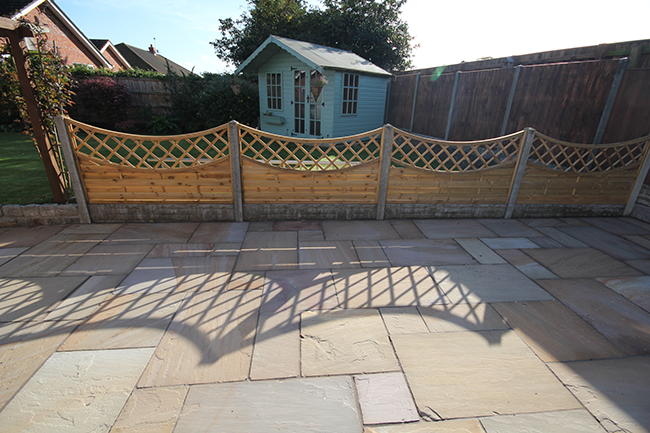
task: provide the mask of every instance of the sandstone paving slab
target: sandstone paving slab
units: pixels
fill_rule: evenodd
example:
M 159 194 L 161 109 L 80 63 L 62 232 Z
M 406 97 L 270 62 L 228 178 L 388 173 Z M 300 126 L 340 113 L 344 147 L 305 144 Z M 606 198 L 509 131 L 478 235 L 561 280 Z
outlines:
M 647 236 L 633 235 L 625 235 L 622 237 L 646 249 L 650 249 L 650 236 L 646 235 Z
M 369 240 L 367 241 L 362 240 L 358 241 L 353 241 L 354 246 L 362 268 L 385 267 L 389 267 L 390 263 L 378 241 L 374 240 Z
M 425 238 L 424 234 L 420 230 L 411 220 L 401 220 L 395 219 L 390 221 L 393 227 L 398 233 L 402 239 L 420 239 Z
M 629 265 L 647 275 L 650 275 L 650 259 L 645 259 L 647 260 L 635 260 L 625 261 L 625 263 Z
M 593 327 L 627 355 L 637 355 L 650 354 L 650 313 L 644 310 L 625 298 L 594 279 L 573 279 L 569 280 L 540 280 L 540 284 L 549 292 Z
M 15 257 L 17 257 L 28 249 L 28 247 L 18 247 L 14 248 L 0 248 L 0 266 L 4 264 Z
M 92 315 L 72 333 L 59 349 L 61 351 L 88 350 L 147 347 L 155 347 L 159 343 L 173 316 L 179 307 L 184 295 L 180 293 L 173 294 L 165 293 L 158 293 L 149 295 L 143 295 L 137 294 L 112 296 L 106 299 Z
M 623 218 L 611 217 L 594 217 L 590 218 L 580 218 L 584 221 L 590 224 L 613 234 L 620 235 L 650 234 L 650 230 L 648 229 L 632 223 Z
M 339 307 L 335 288 L 330 271 L 312 271 L 270 271 L 266 272 L 264 291 L 257 327 L 250 376 L 252 380 L 285 378 L 300 376 L 300 313 L 309 310 L 329 310 Z
M 530 238 L 531 241 L 535 243 L 538 247 L 543 248 L 563 248 L 564 246 L 559 242 L 549 237 L 545 236 L 541 237 L 534 237 Z
M 212 243 L 176 243 L 172 244 L 157 244 L 152 247 L 146 258 L 164 258 L 187 257 L 204 257 L 209 255 L 212 250 Z
M 425 220 L 413 220 L 413 222 L 427 238 L 431 239 L 468 238 L 491 237 L 496 237 L 497 235 L 480 223 L 472 219 L 427 219 Z
M 348 309 L 373 308 L 395 306 L 426 306 L 450 302 L 433 280 L 426 267 L 416 266 L 409 267 L 393 267 L 389 268 L 332 270 L 332 274 L 336 288 L 338 299 L 342 308 Z
M 152 348 L 77 352 L 60 352 L 53 354 L 10 402 L 0 414 L 0 423 L 5 431 L 56 432 L 70 432 L 107 431 L 118 416 L 137 380 L 153 352 Z
M 396 371 L 400 369 L 385 328 L 378 310 L 370 309 L 368 310 L 345 310 L 321 312 L 303 312 L 301 316 L 301 359 L 302 375 L 307 376 L 338 375 Z
M 92 224 L 81 224 L 71 225 L 62 230 L 60 233 L 64 235 L 77 234 L 111 234 L 123 225 L 121 223 L 109 224 L 98 224 L 94 223 Z
M 530 348 L 545 362 L 567 361 L 619 357 L 625 355 L 603 336 L 568 308 L 558 301 L 534 301 L 526 302 L 496 303 L 492 305 Z
M 629 260 L 650 259 L 650 250 L 644 248 L 634 243 L 603 230 L 593 227 L 566 227 L 559 229 L 565 233 L 610 256 L 620 260 Z
M 553 273 L 520 250 L 497 250 L 496 252 L 505 259 L 512 265 L 529 278 L 533 280 L 542 279 L 553 279 L 559 277 Z
M 198 433 L 203 432 L 238 433 L 243 431 L 261 433 L 282 431 L 289 433 L 311 432 L 316 433 L 361 433 L 362 429 L 360 418 L 356 405 L 352 381 L 350 377 L 321 377 L 284 380 L 285 381 L 263 381 L 191 386 L 174 433 Z
M 555 274 L 561 278 L 615 277 L 632 276 L 636 276 L 641 275 L 641 273 L 623 262 L 597 250 L 592 248 L 563 248 L 559 249 L 530 249 L 525 251 L 525 253 Z
M 504 330 L 509 329 L 508 325 L 494 309 L 488 304 L 483 303 L 479 304 L 458 303 L 449 305 L 436 305 L 429 307 L 418 307 L 423 319 L 427 326 L 429 332 L 450 332 L 488 330 Z
M 541 227 L 557 227 L 566 226 L 567 223 L 557 218 L 519 218 L 518 220 L 534 228 Z
M 439 266 L 433 266 L 429 267 L 432 276 L 439 288 L 452 303 L 508 302 L 534 300 L 549 300 L 553 299 L 546 291 L 509 264 L 503 265 Z
M 484 238 L 480 240 L 488 246 L 493 249 L 520 249 L 539 248 L 539 246 L 529 239 L 525 238 L 510 237 L 508 238 Z
M 363 433 L 485 433 L 478 419 L 460 419 L 456 420 L 451 420 L 432 422 L 427 422 L 423 421 L 410 423 L 386 425 L 382 426 L 366 426 Z
M 101 275 L 90 277 L 71 294 L 64 299 L 52 312 L 48 314 L 45 320 L 78 320 L 85 319 L 91 315 L 119 284 L 125 277 L 125 275 Z
M 151 244 L 142 244 L 130 245 L 127 249 L 123 245 L 109 244 L 99 244 L 90 250 L 63 271 L 61 275 L 90 275 L 113 274 L 128 274 L 145 258 L 152 248 Z
M 263 289 L 265 271 L 243 271 L 241 272 L 233 272 L 226 288 L 228 290 L 246 290 Z
M 325 269 L 348 268 L 360 268 L 361 266 L 354 247 L 351 241 L 314 241 L 310 242 L 300 242 L 298 251 L 299 259 L 299 269 Z
M 129 398 L 112 428 L 110 433 L 172 433 L 189 389 L 187 386 L 166 387 L 135 389 Z
M 9 278 L 0 278 L 0 322 L 21 321 L 37 321 L 41 320 L 54 310 L 61 301 L 83 283 L 86 277 L 76 276 L 69 277 L 57 277 Z
M 32 247 L 62 231 L 66 227 L 62 226 L 41 226 L 37 227 L 18 227 L 12 228 L 0 233 L 0 248 L 9 248 Z
M 598 278 L 599 281 L 611 289 L 624 296 L 635 304 L 649 312 L 650 312 L 650 276 L 643 276 L 639 277 L 615 278 Z
M 261 298 L 261 290 L 241 290 L 195 292 L 186 298 L 156 349 L 155 354 L 138 383 L 138 387 L 151 387 L 235 381 L 245 380 L 248 376 Z
M 323 221 L 322 225 L 326 240 L 330 241 L 345 240 L 353 241 L 354 240 L 377 240 L 400 239 L 399 234 L 395 230 L 389 221 L 380 221 L 365 220 L 361 221 Z
M 299 242 L 310 241 L 325 241 L 323 230 L 302 230 L 298 232 L 298 238 Z
M 188 242 L 193 243 L 208 243 L 231 242 L 239 243 L 243 242 L 244 238 L 249 227 L 249 222 L 205 222 L 198 225 Z
M 273 221 L 259 221 L 255 222 L 250 222 L 248 228 L 247 232 L 264 232 L 273 231 L 274 223 Z
M 566 363 L 553 363 L 548 365 L 557 376 L 580 401 L 590 413 L 594 415 L 608 432 L 650 432 L 650 410 L 648 410 L 648 389 L 650 389 L 650 356 Z
M 507 262 L 491 249 L 487 244 L 476 238 L 460 238 L 454 240 L 458 243 L 480 264 L 503 264 Z
M 544 412 L 527 414 L 504 415 L 482 418 L 480 420 L 487 433 L 554 433 L 558 432 L 567 433 L 605 433 L 606 431 L 588 411 L 583 409 L 577 410 Z
M 274 231 L 311 231 L 322 230 L 322 226 L 320 221 L 310 220 L 305 220 L 301 221 L 278 221 L 274 223 L 273 228 Z
M 388 331 L 390 335 L 412 333 L 428 333 L 429 331 L 424 320 L 421 315 L 417 307 L 389 307 L 387 308 L 380 308 L 380 312 Z
M 56 351 L 59 346 L 78 325 L 79 321 L 59 323 L 53 322 L 17 322 L 0 325 L 0 411 L 52 354 Z
M 12 260 L 0 267 L 0 276 L 24 277 L 37 276 L 56 276 L 74 262 L 80 258 L 100 242 L 103 235 L 69 235 L 67 236 L 54 236 L 31 248 Z
M 588 245 L 573 237 L 561 231 L 555 227 L 538 227 L 537 230 L 545 235 L 550 238 L 558 242 L 564 246 L 568 248 L 584 248 L 588 247 Z
M 228 242 L 222 242 L 213 244 L 213 249 L 209 252 L 209 256 L 213 257 L 216 256 L 237 256 L 241 251 L 242 243 Z
M 115 290 L 115 294 L 155 293 L 175 291 L 177 283 L 174 267 L 171 258 L 144 258 L 135 268 L 122 282 Z
M 380 242 L 387 257 L 393 266 L 433 265 L 444 264 L 454 265 L 455 264 L 471 264 L 476 263 L 472 256 L 465 251 L 457 242 L 452 239 L 410 239 L 408 240 L 384 240 Z
M 420 420 L 414 401 L 402 372 L 394 372 L 354 376 L 355 383 L 364 425 L 411 422 Z
M 574 409 L 581 408 L 580 404 L 513 331 L 478 331 L 471 332 L 392 335 L 392 340 L 421 416 L 431 420 L 484 416 L 528 412 Z
M 117 243 L 182 243 L 187 242 L 199 225 L 199 223 L 158 223 L 154 224 L 146 223 L 126 223 L 106 238 L 106 242 Z M 192 243 L 202 243 L 202 241 L 195 241 Z
M 534 237 L 541 236 L 540 232 L 525 224 L 515 219 L 491 219 L 479 219 L 478 222 L 485 226 L 500 237 L 504 237 L 508 238 L 515 237 Z
M 650 234 L 650 223 L 637 219 L 633 217 L 619 217 L 619 219 L 628 223 L 635 225 L 644 229 Z
M 571 217 L 561 217 L 563 218 L 558 218 L 560 221 L 566 223 L 567 226 L 590 226 L 590 224 L 583 220 L 579 218 Z
M 236 257 L 230 256 L 221 256 L 217 257 L 193 257 L 173 258 L 172 262 L 175 270 L 177 287 L 176 291 L 180 292 L 217 291 L 223 290 L 228 282 L 235 264 Z
M 239 255 L 235 269 L 237 271 L 281 270 L 292 269 L 298 269 L 298 251 L 297 232 L 285 231 L 287 232 L 252 232 L 248 231 L 242 245 L 242 249 Z

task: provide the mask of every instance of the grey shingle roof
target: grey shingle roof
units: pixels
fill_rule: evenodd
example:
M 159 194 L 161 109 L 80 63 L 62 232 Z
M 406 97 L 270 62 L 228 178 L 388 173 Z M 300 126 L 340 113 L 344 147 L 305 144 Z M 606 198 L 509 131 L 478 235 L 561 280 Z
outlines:
M 129 63 L 132 67 L 144 70 L 155 71 L 165 74 L 168 72 L 168 65 L 171 70 L 181 75 L 187 75 L 191 74 L 191 71 L 164 57 L 158 54 L 154 54 L 148 51 L 123 43 L 115 45 L 115 47 Z
M 286 51 L 311 67 L 322 72 L 323 69 L 345 70 L 377 75 L 390 76 L 391 74 L 356 54 L 351 52 L 315 44 L 272 35 L 247 59 L 237 68 L 236 73 L 245 72 L 257 72 L 260 66 L 266 62 L 281 49 Z

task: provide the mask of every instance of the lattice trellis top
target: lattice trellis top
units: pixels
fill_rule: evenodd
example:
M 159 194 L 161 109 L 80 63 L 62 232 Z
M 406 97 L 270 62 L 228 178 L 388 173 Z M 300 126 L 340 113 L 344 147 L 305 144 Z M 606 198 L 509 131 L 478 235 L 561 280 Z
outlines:
M 326 139 L 314 139 L 294 138 L 271 134 L 240 125 L 239 130 L 242 156 L 280 168 L 314 171 L 342 169 L 355 166 L 362 163 L 371 161 L 379 158 L 381 151 L 381 144 L 383 128 L 379 128 L 362 134 L 340 138 Z
M 643 137 L 635 140 L 607 145 L 587 145 L 570 143 L 557 140 L 537 132 L 530 151 L 529 162 L 548 169 L 565 172 L 586 173 L 601 172 L 628 168 L 640 164 L 650 143 L 650 136 Z
M 498 138 L 487 140 L 463 142 L 454 142 L 438 140 L 409 133 L 395 128 L 394 131 L 392 157 L 392 165 L 397 167 L 404 166 L 439 172 L 465 172 L 510 165 L 516 162 L 518 151 L 522 146 L 525 132 L 522 131 Z
M 194 166 L 221 159 L 229 155 L 228 132 L 228 125 L 224 125 L 204 131 L 190 134 L 167 136 L 151 136 L 122 133 L 99 128 L 66 118 L 66 123 L 74 150 L 90 157 L 124 166 L 155 169 L 164 168 L 178 168 Z

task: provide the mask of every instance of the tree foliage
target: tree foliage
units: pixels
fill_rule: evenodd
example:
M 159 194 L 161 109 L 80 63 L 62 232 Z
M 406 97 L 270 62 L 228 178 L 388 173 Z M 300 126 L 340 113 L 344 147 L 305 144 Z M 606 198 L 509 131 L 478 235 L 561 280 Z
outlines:
M 407 0 L 321 0 L 322 8 L 308 7 L 304 0 L 248 0 L 250 9 L 238 19 L 227 18 L 219 21 L 221 37 L 210 43 L 215 47 L 217 57 L 237 66 L 245 60 L 272 34 L 354 52 L 386 70 L 404 70 L 411 66 L 412 49 L 410 43 L 413 39 L 409 33 L 407 24 L 400 19 L 401 8 Z

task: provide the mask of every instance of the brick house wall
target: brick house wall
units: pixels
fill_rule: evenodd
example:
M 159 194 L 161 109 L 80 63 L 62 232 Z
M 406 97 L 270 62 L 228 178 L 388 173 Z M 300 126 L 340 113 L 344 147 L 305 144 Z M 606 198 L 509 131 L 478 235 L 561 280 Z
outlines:
M 52 11 L 44 3 L 27 14 L 26 18 L 33 22 L 36 16 L 41 26 L 49 30 L 47 34 L 48 43 L 55 44 L 64 63 L 68 65 L 79 64 L 91 65 L 97 68 L 105 66 L 77 37 L 72 31 L 68 29 L 60 19 L 56 17 Z
M 112 46 L 108 46 L 110 47 L 100 52 L 113 66 L 112 70 L 115 71 L 130 69 L 128 65 L 127 65 L 118 57 L 114 51 L 115 50 Z

